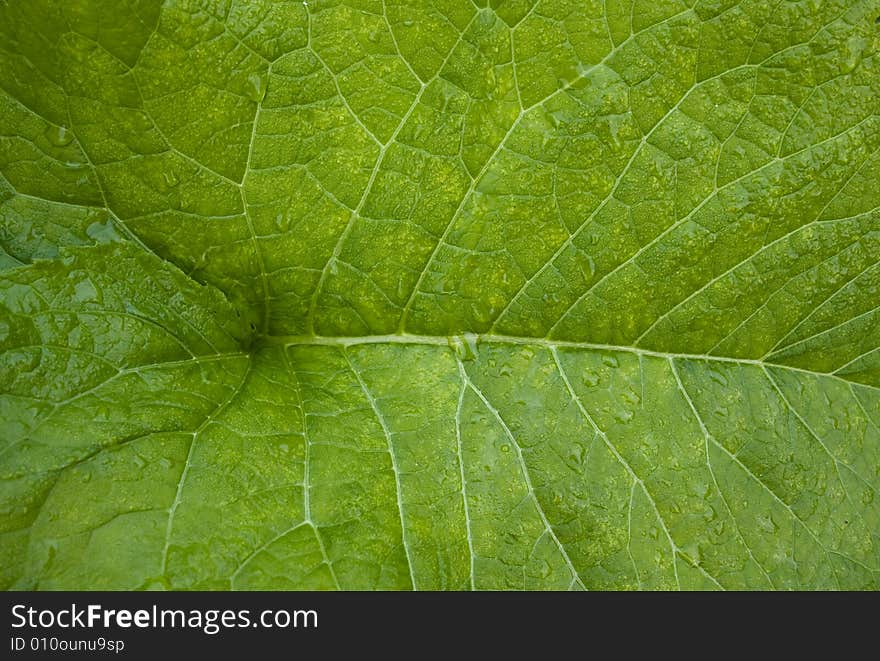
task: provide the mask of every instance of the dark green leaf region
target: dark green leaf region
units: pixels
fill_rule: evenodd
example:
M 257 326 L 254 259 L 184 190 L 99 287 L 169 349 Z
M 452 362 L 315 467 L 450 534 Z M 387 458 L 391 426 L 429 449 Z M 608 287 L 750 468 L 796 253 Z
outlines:
M 9 589 L 880 589 L 880 12 L 880 0 L 65 0 L 0 1 L 0 586 Z

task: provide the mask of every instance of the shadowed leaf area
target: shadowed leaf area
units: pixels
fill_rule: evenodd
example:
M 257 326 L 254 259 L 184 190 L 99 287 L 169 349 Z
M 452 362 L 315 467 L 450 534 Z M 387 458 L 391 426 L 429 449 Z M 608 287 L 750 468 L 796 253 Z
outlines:
M 880 1 L 638 0 L 573 1 L 263 0 L 37 0 L 0 4 L 0 587 L 15 589 L 880 589 L 880 322 Z

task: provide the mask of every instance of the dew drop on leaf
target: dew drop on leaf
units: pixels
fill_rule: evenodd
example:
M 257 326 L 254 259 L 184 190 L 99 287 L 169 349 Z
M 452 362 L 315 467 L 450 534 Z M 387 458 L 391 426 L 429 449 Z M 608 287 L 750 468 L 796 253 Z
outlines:
M 132 121 L 133 129 L 140 133 L 144 133 L 150 130 L 154 125 L 147 114 L 143 112 L 136 112 L 133 116 Z
M 588 282 L 592 280 L 596 272 L 596 268 L 595 261 L 591 255 L 583 255 L 578 260 L 579 267 L 584 280 Z
M 587 448 L 583 443 L 575 442 L 572 447 L 572 450 L 569 456 L 572 461 L 579 466 L 583 464 L 585 460 L 587 452 Z
M 615 116 L 610 116 L 608 122 L 610 135 L 615 149 L 619 150 L 623 145 L 623 141 L 620 134 L 621 122 L 619 118 Z
M 478 355 L 478 336 L 473 333 L 466 333 L 461 335 L 449 336 L 447 339 L 448 346 L 452 349 L 459 360 L 466 361 L 475 361 Z
M 86 234 L 99 243 L 119 242 L 123 240 L 117 231 L 112 221 L 108 219 L 104 222 L 95 222 L 89 225 L 86 229 Z
M 71 131 L 64 126 L 54 125 L 49 125 L 45 131 L 44 134 L 51 144 L 58 147 L 68 146 L 73 141 L 73 135 Z
M 621 394 L 620 399 L 626 404 L 633 406 L 637 406 L 641 401 L 641 396 L 637 393 L 631 388 L 626 388 Z
M 254 102 L 259 103 L 263 100 L 266 94 L 268 85 L 268 78 L 266 74 L 251 73 L 248 77 L 247 95 Z
M 88 278 L 77 283 L 74 288 L 74 300 L 81 302 L 91 301 L 97 299 L 98 292 L 93 283 Z

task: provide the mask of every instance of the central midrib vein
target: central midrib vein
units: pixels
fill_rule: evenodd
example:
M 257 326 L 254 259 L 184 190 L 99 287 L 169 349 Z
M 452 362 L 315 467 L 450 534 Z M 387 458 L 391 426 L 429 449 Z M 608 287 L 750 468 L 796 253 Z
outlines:
M 877 386 L 847 379 L 832 372 L 821 372 L 784 364 L 754 359 L 702 354 L 692 354 L 651 350 L 631 346 L 549 339 L 545 338 L 494 334 L 460 333 L 447 335 L 421 335 L 404 333 L 396 334 L 353 336 L 328 336 L 306 335 L 262 336 L 257 343 L 263 346 L 331 346 L 344 347 L 374 344 L 424 345 L 449 347 L 453 351 L 456 340 L 466 338 L 469 342 L 543 347 L 549 349 L 569 348 L 587 350 L 623 352 L 637 355 L 698 361 L 707 361 L 783 369 L 811 375 L 837 379 L 845 383 L 880 390 Z

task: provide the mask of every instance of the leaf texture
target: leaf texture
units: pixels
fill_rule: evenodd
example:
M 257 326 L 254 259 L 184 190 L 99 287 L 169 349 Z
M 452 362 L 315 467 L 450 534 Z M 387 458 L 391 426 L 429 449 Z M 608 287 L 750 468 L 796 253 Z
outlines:
M 38 1 L 0 4 L 0 585 L 22 589 L 878 589 L 880 580 L 880 68 L 877 0 L 825 2 L 650 2 L 639 0 L 504 2 L 370 0 L 341 2 Z

